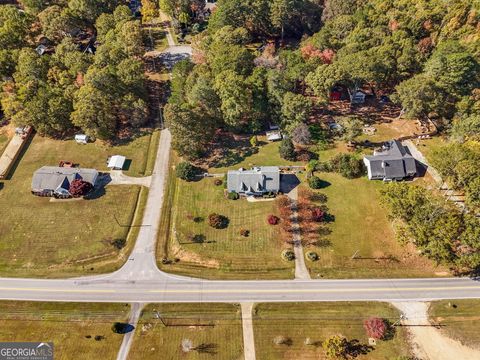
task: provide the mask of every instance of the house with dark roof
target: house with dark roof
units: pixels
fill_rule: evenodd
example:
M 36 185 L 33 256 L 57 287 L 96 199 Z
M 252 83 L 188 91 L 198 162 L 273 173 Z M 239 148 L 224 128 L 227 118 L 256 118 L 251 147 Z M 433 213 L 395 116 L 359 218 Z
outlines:
M 229 170 L 227 176 L 227 188 L 228 192 L 235 192 L 240 194 L 258 196 L 271 192 L 277 194 L 280 190 L 280 171 L 278 167 L 268 166 L 270 167 L 257 167 L 247 170 L 241 168 L 238 170 Z
M 364 156 L 364 163 L 367 168 L 368 178 L 371 180 L 375 180 L 394 181 L 403 179 L 413 177 L 417 174 L 416 162 L 413 156 L 409 153 L 407 148 L 399 141 L 395 140 L 385 143 L 380 151 L 375 151 L 373 156 Z
M 71 196 L 70 191 L 70 185 L 73 180 L 80 179 L 91 184 L 93 186 L 95 186 L 99 175 L 97 170 L 93 169 L 71 168 L 62 167 L 44 166 L 35 172 L 32 179 L 32 186 L 31 188 L 32 194 L 40 196 L 54 196 L 67 197 Z

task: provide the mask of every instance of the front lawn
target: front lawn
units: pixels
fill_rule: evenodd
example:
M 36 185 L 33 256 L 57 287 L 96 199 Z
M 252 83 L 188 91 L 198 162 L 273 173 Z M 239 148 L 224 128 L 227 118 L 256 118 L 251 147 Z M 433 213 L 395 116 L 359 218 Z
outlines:
M 49 277 L 83 275 L 87 272 L 94 273 L 113 270 L 122 264 L 135 239 L 130 235 L 124 249 L 118 250 L 113 244 L 114 240 L 126 241 L 139 198 L 143 205 L 148 190 L 141 190 L 136 186 L 108 186 L 91 200 L 68 200 L 51 202 L 51 198 L 40 198 L 30 194 L 32 174 L 43 165 L 57 165 L 60 160 L 72 161 L 82 166 L 106 170 L 106 155 L 121 154 L 132 160 L 127 173 L 133 176 L 151 173 L 153 164 L 151 152 L 155 152 L 156 136 L 145 135 L 125 145 L 112 147 L 98 143 L 78 145 L 73 141 L 62 141 L 45 138 L 36 135 L 27 146 L 16 167 L 13 168 L 11 178 L 5 181 L 0 193 L 0 211 L 2 218 L 0 225 L 0 273 L 4 276 L 36 276 Z M 140 207 L 134 222 L 140 223 L 142 210 Z M 151 151 L 148 150 L 152 141 Z
M 392 324 L 399 319 L 399 312 L 388 304 L 376 302 L 338 302 L 336 303 L 291 303 L 261 304 L 257 305 L 254 311 L 253 323 L 254 327 L 256 355 L 258 359 L 267 360 L 283 359 L 287 360 L 308 359 L 327 359 L 321 345 L 324 340 L 333 335 L 340 335 L 346 337 L 349 341 L 358 340 L 358 345 L 368 345 L 368 338 L 363 327 L 363 321 L 372 316 L 388 319 Z M 409 356 L 409 350 L 406 328 L 398 327 L 392 340 L 378 340 L 376 345 L 371 348 L 367 354 L 356 357 L 358 359 L 381 360 L 386 359 L 394 359 L 400 356 Z M 286 344 L 276 345 L 273 340 L 279 336 L 284 337 Z M 305 345 L 306 338 L 310 338 L 309 345 Z
M 206 178 L 196 182 L 187 182 L 177 179 L 170 179 L 165 199 L 171 202 L 171 217 L 169 221 L 163 220 L 162 225 L 169 226 L 170 231 L 166 233 L 161 230 L 159 239 L 160 259 L 164 256 L 162 242 L 167 238 L 167 256 L 171 259 L 177 258 L 178 262 L 164 266 L 164 270 L 197 277 L 250 279 L 263 278 L 290 278 L 293 274 L 294 265 L 281 260 L 281 251 L 287 246 L 278 238 L 279 228 L 268 224 L 267 219 L 268 214 L 279 214 L 275 201 L 249 203 L 246 199 L 228 200 L 224 197 L 224 186 L 215 186 L 213 178 Z M 208 225 L 208 217 L 212 212 L 228 217 L 229 223 L 226 229 L 215 229 Z M 240 234 L 241 229 L 249 230 L 249 236 L 245 237 Z M 175 191 L 173 196 L 169 195 L 169 191 Z M 169 216 L 168 208 L 164 215 Z
M 243 345 L 240 306 L 229 304 L 214 304 L 199 303 L 197 304 L 150 304 L 143 311 L 135 333 L 135 337 L 129 355 L 129 359 L 145 360 L 150 359 L 199 359 L 238 360 L 243 359 Z M 182 350 L 182 342 L 191 343 L 192 350 L 187 353 Z
M 436 270 L 429 261 L 417 255 L 414 249 L 402 247 L 396 240 L 392 225 L 387 216 L 386 210 L 380 205 L 379 190 L 384 184 L 380 181 L 370 181 L 365 177 L 349 180 L 336 173 L 316 173 L 322 180 L 328 183 L 327 187 L 319 191 L 328 197 L 327 205 L 333 220 L 325 226 L 332 231 L 329 235 L 323 235 L 319 246 L 307 246 L 305 250 L 318 252 L 319 260 L 315 262 L 306 261 L 311 272 L 312 278 L 350 278 L 411 277 L 434 276 Z M 355 260 L 351 257 L 356 253 Z
M 459 341 L 464 344 L 479 349 L 480 347 L 480 335 L 478 331 L 478 326 L 480 319 L 480 300 L 477 299 L 451 300 L 436 301 L 431 303 L 429 310 L 430 322 L 442 325 L 441 330 L 448 336 Z
M 61 303 L 2 301 L 0 305 L 0 342 L 54 342 L 54 358 L 59 360 L 82 359 L 115 359 L 123 339 L 123 335 L 113 333 L 111 327 L 114 322 L 127 322 L 130 306 L 123 304 L 76 303 Z

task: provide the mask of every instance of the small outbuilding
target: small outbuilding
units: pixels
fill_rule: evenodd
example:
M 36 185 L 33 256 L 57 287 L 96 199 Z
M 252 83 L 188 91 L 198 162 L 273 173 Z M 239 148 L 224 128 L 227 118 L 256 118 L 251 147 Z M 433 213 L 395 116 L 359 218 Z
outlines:
M 350 98 L 351 104 L 361 104 L 365 103 L 366 95 L 366 94 L 364 91 L 360 90 L 356 90 L 352 92 L 350 92 Z
M 107 161 L 107 167 L 111 169 L 112 170 L 122 170 L 124 166 L 126 159 L 126 157 L 124 156 L 119 155 L 116 155 L 109 157 Z
M 278 130 L 274 131 L 268 131 L 266 132 L 266 136 L 268 141 L 277 141 L 282 140 L 283 137 L 280 131 Z
M 87 144 L 89 140 L 89 136 L 85 134 L 76 134 L 74 138 L 77 143 L 80 144 Z

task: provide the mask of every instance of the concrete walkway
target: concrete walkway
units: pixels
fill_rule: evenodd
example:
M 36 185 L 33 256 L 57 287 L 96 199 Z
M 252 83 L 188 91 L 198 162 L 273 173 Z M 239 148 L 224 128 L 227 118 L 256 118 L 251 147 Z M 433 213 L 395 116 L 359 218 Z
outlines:
M 242 321 L 243 334 L 244 350 L 244 356 L 245 360 L 254 360 L 256 359 L 254 338 L 253 323 L 252 317 L 253 303 L 241 303 Z
M 292 220 L 293 235 L 295 258 L 295 279 L 303 280 L 307 280 L 311 279 L 310 274 L 307 268 L 305 263 L 305 259 L 303 247 L 301 240 L 301 235 L 300 226 L 298 220 L 298 207 L 297 203 L 298 199 L 298 189 L 294 188 L 288 195 L 292 202 L 291 208 L 292 210 L 291 220 Z
M 138 185 L 148 187 L 150 187 L 151 181 L 151 176 L 143 177 L 131 177 L 126 175 L 120 170 L 111 170 L 110 173 L 111 183 L 110 181 L 109 185 Z
M 117 356 L 117 360 L 127 360 L 130 348 L 134 338 L 135 333 L 135 329 L 138 323 L 139 318 L 141 314 L 144 304 L 140 303 L 133 303 L 131 306 L 131 310 L 130 317 L 128 323 L 134 327 L 133 330 L 125 334 L 120 348 Z
M 405 315 L 405 319 L 402 320 L 402 324 L 408 326 L 408 330 L 411 335 L 411 338 L 414 355 L 418 358 L 424 360 L 449 360 L 456 359 L 469 360 L 480 359 L 480 351 L 475 349 L 470 348 L 453 339 L 445 335 L 438 329 L 431 324 L 428 319 L 428 310 L 429 304 L 424 302 L 393 302 L 392 304 L 400 310 Z

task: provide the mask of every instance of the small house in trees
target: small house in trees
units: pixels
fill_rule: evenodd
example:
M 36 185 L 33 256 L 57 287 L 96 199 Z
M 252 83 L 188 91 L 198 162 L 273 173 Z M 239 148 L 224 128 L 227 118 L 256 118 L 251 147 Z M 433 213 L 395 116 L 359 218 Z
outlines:
M 112 170 L 122 170 L 124 166 L 126 159 L 124 156 L 119 155 L 115 155 L 108 158 L 107 163 L 107 167 L 111 169 Z
M 361 104 L 365 103 L 366 95 L 367 95 L 364 91 L 360 90 L 356 90 L 352 92 L 350 91 L 349 90 L 351 104 Z
M 39 196 L 71 197 L 70 188 L 71 185 L 74 180 L 81 180 L 88 183 L 93 187 L 96 185 L 99 174 L 97 170 L 93 169 L 59 167 L 45 166 L 35 172 L 32 179 L 32 185 L 31 190 L 32 194 Z
M 268 167 L 256 167 L 250 170 L 246 170 L 242 168 L 238 170 L 229 170 L 227 176 L 227 188 L 228 192 L 235 192 L 243 195 L 252 196 L 260 196 L 266 193 L 278 193 L 280 190 L 280 169 L 277 167 L 270 166 Z
M 413 156 L 409 153 L 407 148 L 402 145 L 400 141 L 394 140 L 384 144 L 381 151 L 375 151 L 373 156 L 364 156 L 364 163 L 367 168 L 368 178 L 371 180 L 376 180 L 380 179 L 386 181 L 395 181 L 413 177 L 417 174 L 416 166 L 416 162 Z

